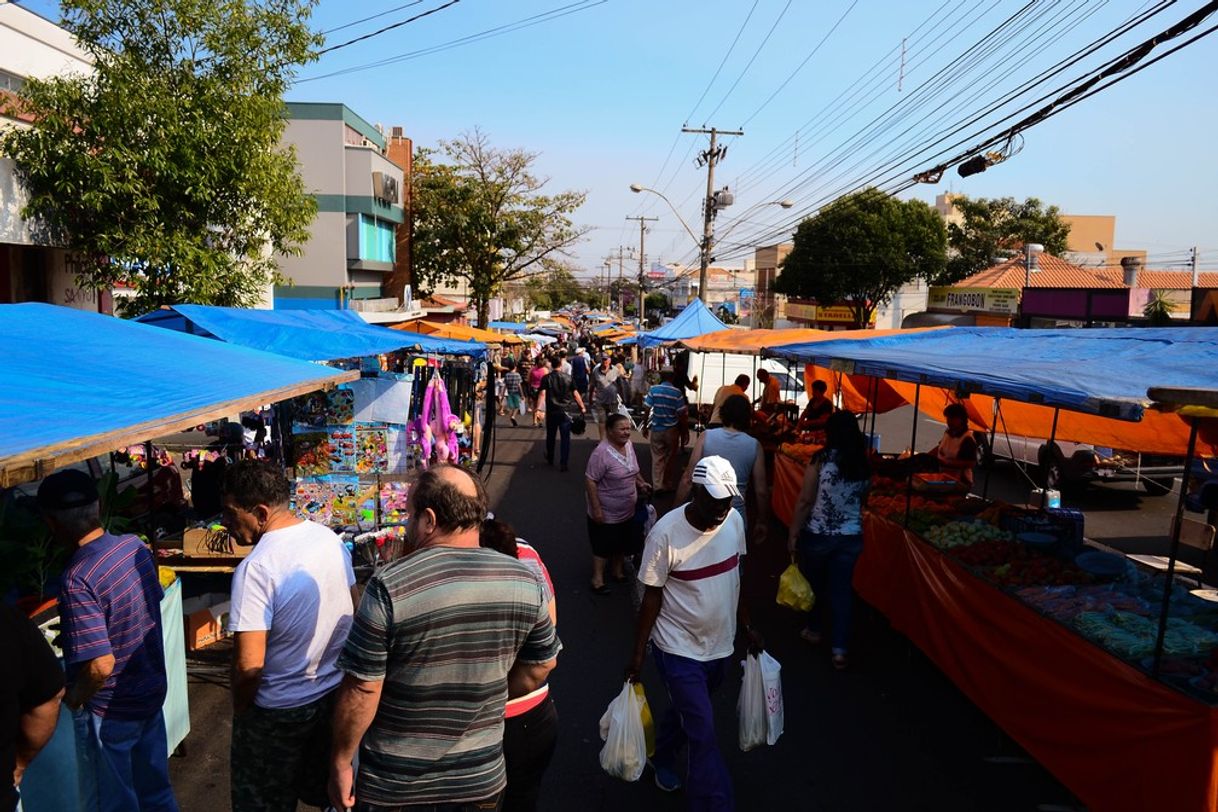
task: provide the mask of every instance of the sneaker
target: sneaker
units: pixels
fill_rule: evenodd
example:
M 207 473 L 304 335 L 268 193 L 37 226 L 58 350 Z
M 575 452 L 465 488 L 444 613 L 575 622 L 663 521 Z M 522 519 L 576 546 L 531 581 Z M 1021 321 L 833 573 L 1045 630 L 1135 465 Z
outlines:
M 668 792 L 674 792 L 680 790 L 683 786 L 681 778 L 673 769 L 659 766 L 651 763 L 653 769 L 655 784 L 661 791 Z

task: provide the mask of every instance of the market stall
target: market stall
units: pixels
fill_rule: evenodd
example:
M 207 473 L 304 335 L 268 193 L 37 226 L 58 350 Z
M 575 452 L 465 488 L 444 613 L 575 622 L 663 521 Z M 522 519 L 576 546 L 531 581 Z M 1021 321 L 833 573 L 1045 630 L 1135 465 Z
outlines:
M 1153 808 L 1214 811 L 1218 802 L 1218 603 L 1160 573 L 1143 569 L 1121 555 L 1086 544 L 1082 514 L 991 503 L 950 489 L 939 493 L 937 478 L 910 473 L 903 480 L 878 479 L 869 498 L 864 552 L 855 573 L 856 590 L 910 637 L 973 701 L 1093 809 Z M 1013 331 L 956 329 L 942 333 L 777 348 L 774 353 L 833 370 L 885 379 L 917 405 L 964 402 L 974 423 L 996 423 L 1018 398 L 1023 429 L 1053 441 L 1062 431 L 1079 440 L 1094 430 L 1133 444 L 1155 430 L 1158 445 L 1178 454 L 1218 451 L 1212 426 L 1195 431 L 1177 415 L 1148 411 L 1144 380 L 1182 387 L 1202 385 L 1218 356 L 1218 330 Z
M 33 303 L 0 306 L 0 374 L 8 385 L 0 403 L 0 486 L 15 489 L 3 494 L 10 509 L 26 496 L 16 487 L 45 477 L 57 469 L 266 403 L 341 384 L 359 373 L 329 369 L 301 361 L 73 309 Z M 22 786 L 28 808 L 77 808 L 63 800 L 76 789 L 74 735 L 69 715 L 62 713 L 56 735 L 27 771 Z M 164 709 L 170 750 L 176 748 L 190 729 L 186 690 L 181 582 L 169 575 L 161 609 L 169 689 Z M 56 619 L 51 608 L 37 618 L 50 640 Z M 45 582 L 37 588 L 45 594 L 53 589 Z

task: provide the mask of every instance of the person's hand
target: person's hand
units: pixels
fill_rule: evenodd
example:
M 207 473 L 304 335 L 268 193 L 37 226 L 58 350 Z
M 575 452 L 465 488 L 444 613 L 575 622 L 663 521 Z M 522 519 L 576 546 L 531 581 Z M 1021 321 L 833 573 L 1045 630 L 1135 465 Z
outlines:
M 797 547 L 798 535 L 793 533 L 788 536 L 787 545 L 788 552 L 794 555 L 797 553 Z
M 641 672 L 643 665 L 643 655 L 639 654 L 635 654 L 631 659 L 626 668 L 624 673 L 624 677 L 627 682 L 634 683 L 639 682 Z
M 763 651 L 765 646 L 763 636 L 753 627 L 747 624 L 742 630 L 746 638 L 748 653 L 753 654 L 759 654 Z
M 600 524 L 605 524 L 603 509 L 598 507 L 592 510 L 592 518 L 595 523 Z
M 653 492 L 653 489 L 650 483 L 643 482 L 638 487 L 639 494 L 644 498 L 649 498 Z
M 354 770 L 350 763 L 343 765 L 332 765 L 328 787 L 328 796 L 331 804 L 337 810 L 351 810 L 355 807 L 354 784 Z
M 13 777 L 13 784 L 14 788 L 19 788 L 20 786 L 24 771 L 24 767 L 18 765 L 14 768 Z
M 768 538 L 768 527 L 759 521 L 754 527 L 752 540 L 754 545 L 763 545 Z

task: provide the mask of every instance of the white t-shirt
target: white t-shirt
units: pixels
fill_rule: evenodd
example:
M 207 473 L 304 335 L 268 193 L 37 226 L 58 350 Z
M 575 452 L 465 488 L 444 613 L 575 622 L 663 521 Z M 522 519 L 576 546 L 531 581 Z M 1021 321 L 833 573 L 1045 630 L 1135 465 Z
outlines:
M 232 632 L 268 631 L 266 657 L 255 704 L 268 709 L 294 708 L 315 701 L 337 686 L 342 676 L 336 665 L 352 623 L 353 607 L 350 589 L 355 582 L 350 556 L 337 535 L 320 524 L 306 521 L 265 534 L 234 573 L 229 624 Z
M 739 513 L 732 509 L 723 523 L 710 531 L 702 532 L 694 528 L 685 517 L 685 507 L 681 506 L 669 512 L 654 525 L 646 540 L 638 578 L 644 585 L 664 588 L 662 605 L 651 635 L 652 642 L 664 652 L 700 661 L 710 661 L 729 656 L 733 653 L 740 584 L 740 559 L 747 553 L 744 523 Z

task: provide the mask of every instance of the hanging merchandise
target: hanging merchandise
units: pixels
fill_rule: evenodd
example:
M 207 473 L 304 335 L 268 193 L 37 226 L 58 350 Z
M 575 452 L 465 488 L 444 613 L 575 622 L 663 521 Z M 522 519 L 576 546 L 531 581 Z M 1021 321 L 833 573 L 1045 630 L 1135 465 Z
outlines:
M 419 417 L 411 426 L 413 442 L 418 442 L 421 447 L 420 465 L 425 468 L 434 460 L 441 463 L 451 462 L 456 463 L 459 457 L 458 436 L 462 431 L 461 420 L 452 413 L 446 385 L 439 371 L 433 371 L 423 396 L 422 412 Z
M 341 386 L 329 391 L 319 391 L 295 399 L 293 419 L 297 426 L 320 427 L 342 425 L 352 422 L 355 418 L 355 392 L 346 386 Z

